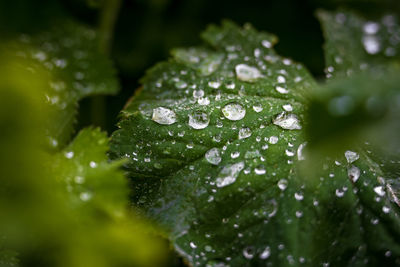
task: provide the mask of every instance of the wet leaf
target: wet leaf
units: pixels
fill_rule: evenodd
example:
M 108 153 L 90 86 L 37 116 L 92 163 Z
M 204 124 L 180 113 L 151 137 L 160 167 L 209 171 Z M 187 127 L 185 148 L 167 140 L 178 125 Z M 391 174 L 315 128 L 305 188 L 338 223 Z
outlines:
M 258 32 L 248 25 L 241 28 L 230 22 L 224 22 L 222 26 L 210 26 L 203 35 L 207 46 L 175 50 L 173 58 L 152 68 L 142 80 L 143 88 L 131 100 L 123 111 L 119 130 L 112 135 L 111 154 L 112 158 L 127 158 L 126 167 L 134 185 L 133 199 L 145 212 L 169 230 L 169 237 L 176 250 L 193 266 L 295 266 L 303 264 L 313 266 L 360 266 L 370 263 L 375 266 L 383 262 L 392 263 L 399 260 L 400 250 L 396 239 L 399 234 L 398 208 L 385 192 L 385 181 L 376 178 L 384 175 L 368 157 L 357 152 L 342 154 L 337 160 L 322 158 L 317 162 L 309 162 L 304 149 L 306 141 L 303 135 L 305 109 L 312 89 L 317 86 L 303 66 L 277 55 L 271 47 L 277 42 L 274 36 Z M 374 190 L 381 181 L 382 187 L 377 196 Z M 389 213 L 382 212 L 382 205 L 386 205 Z

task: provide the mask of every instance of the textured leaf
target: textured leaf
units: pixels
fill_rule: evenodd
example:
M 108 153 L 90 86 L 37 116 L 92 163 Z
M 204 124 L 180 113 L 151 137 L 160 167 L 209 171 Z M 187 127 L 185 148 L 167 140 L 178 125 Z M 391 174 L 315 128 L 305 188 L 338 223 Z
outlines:
M 175 50 L 173 58 L 152 68 L 144 78 L 142 90 L 134 96 L 123 111 L 119 130 L 113 133 L 111 147 L 112 158 L 129 158 L 126 167 L 135 185 L 133 198 L 146 212 L 169 230 L 169 236 L 176 249 L 193 266 L 296 266 L 302 263 L 307 266 L 360 266 L 369 263 L 373 266 L 398 261 L 400 253 L 398 241 L 399 231 L 398 208 L 384 192 L 383 178 L 378 181 L 377 176 L 384 176 L 380 169 L 364 154 L 346 153 L 348 160 L 342 155 L 337 161 L 323 158 L 318 162 L 303 161 L 305 141 L 302 130 L 305 123 L 303 115 L 310 92 L 315 86 L 315 82 L 301 65 L 278 56 L 271 48 L 277 39 L 269 34 L 256 32 L 250 25 L 240 28 L 229 22 L 224 22 L 222 27 L 212 26 L 202 35 L 208 46 Z
M 386 15 L 377 20 L 366 20 L 351 12 L 344 11 L 340 12 L 333 12 L 319 11 L 318 16 L 322 24 L 326 41 L 325 46 L 325 50 L 326 70 L 328 78 L 333 77 L 345 77 L 367 69 L 377 69 L 389 61 L 399 61 L 400 57 L 400 28 L 397 17 L 393 15 Z
M 69 140 L 73 131 L 73 126 L 75 122 L 77 113 L 78 101 L 85 97 L 97 94 L 115 94 L 118 90 L 118 83 L 115 76 L 115 71 L 107 57 L 99 52 L 96 32 L 92 29 L 84 25 L 79 24 L 71 20 L 63 20 L 56 21 L 53 27 L 47 31 L 41 32 L 34 35 L 21 35 L 18 43 L 14 44 L 17 55 L 34 60 L 30 65 L 33 71 L 39 66 L 44 67 L 48 71 L 51 78 L 47 88 L 45 97 L 52 110 L 51 117 L 48 124 L 48 133 L 50 145 L 54 147 L 65 145 Z

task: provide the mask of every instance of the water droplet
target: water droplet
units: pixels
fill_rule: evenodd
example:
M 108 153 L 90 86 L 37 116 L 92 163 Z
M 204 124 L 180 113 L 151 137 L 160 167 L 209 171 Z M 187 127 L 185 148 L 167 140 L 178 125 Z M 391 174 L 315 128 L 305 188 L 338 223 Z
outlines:
M 248 246 L 250 247 L 246 247 L 243 251 L 243 256 L 247 259 L 252 259 L 254 256 L 254 247 Z
M 374 187 L 374 190 L 377 195 L 381 196 L 381 197 L 385 195 L 385 191 L 383 187 L 384 186 L 378 186 Z
M 190 126 L 195 129 L 202 129 L 206 128 L 209 124 L 210 120 L 208 115 L 207 114 L 203 112 L 198 111 L 191 114 L 189 114 L 189 120 L 188 122 L 189 126 Z
M 304 197 L 302 193 L 298 192 L 297 191 L 294 195 L 296 200 L 300 201 L 304 199 Z
M 240 156 L 240 152 L 238 151 L 233 152 L 231 154 L 231 158 L 234 158 L 232 159 L 237 158 Z
M 269 246 L 268 246 L 260 253 L 259 258 L 262 259 L 266 259 L 271 255 L 271 251 Z
M 289 112 L 293 111 L 293 109 L 292 105 L 288 104 L 286 104 L 282 106 L 284 110 Z
M 232 103 L 225 105 L 222 110 L 223 114 L 227 119 L 235 121 L 243 119 L 246 113 L 246 109 L 242 106 L 239 104 L 235 103 Z
M 349 168 L 348 169 L 348 176 L 353 183 L 357 182 L 358 178 L 359 180 L 360 174 L 360 169 L 357 167 L 353 165 Z
M 266 173 L 265 167 L 262 165 L 257 166 L 254 170 L 255 174 L 260 175 L 262 175 Z
M 74 152 L 72 151 L 67 152 L 65 153 L 65 157 L 69 159 L 73 158 L 74 154 Z
M 279 140 L 280 139 L 276 136 L 271 136 L 269 139 L 269 143 L 272 144 L 276 144 Z
M 75 182 L 75 183 L 79 184 L 83 184 L 85 182 L 85 178 L 81 176 L 75 176 L 74 180 Z
M 382 209 L 383 212 L 387 214 L 388 213 L 390 212 L 390 207 L 386 206 L 383 206 Z
M 335 193 L 337 197 L 341 198 L 342 197 L 344 196 L 345 192 L 341 189 L 336 189 Z
M 213 148 L 209 150 L 208 150 L 205 155 L 205 159 L 210 163 L 214 165 L 218 165 L 221 161 L 221 159 L 220 152 L 218 148 Z
M 286 148 L 285 153 L 288 157 L 292 157 L 296 154 L 292 151 L 287 149 Z
M 264 108 L 260 105 L 254 105 L 253 108 L 254 111 L 258 113 L 262 111 L 263 109 Z
M 233 164 L 224 166 L 220 173 L 219 174 L 216 180 L 216 183 L 217 187 L 223 187 L 231 184 L 235 182 L 239 174 L 244 167 L 244 162 L 240 162 Z
M 297 218 L 299 218 L 303 216 L 303 212 L 301 211 L 296 211 L 296 213 L 295 213 Z
M 379 53 L 381 49 L 381 44 L 379 39 L 377 38 L 379 37 L 374 36 L 366 35 L 368 36 L 364 36 L 362 41 L 365 49 L 367 53 L 373 55 Z
M 197 99 L 200 98 L 202 98 L 204 95 L 204 91 L 201 89 L 197 90 L 194 90 L 193 93 L 193 97 Z
M 202 97 L 198 98 L 198 101 L 197 101 L 199 105 L 209 105 L 210 103 L 210 101 L 208 97 Z
M 97 167 L 97 163 L 93 161 L 89 161 L 91 162 L 89 164 L 91 168 L 96 168 Z
M 167 108 L 161 107 L 160 107 L 153 109 L 153 111 L 152 120 L 160 124 L 165 125 L 170 125 L 176 122 L 177 119 L 176 116 L 175 112 Z
M 246 127 L 247 128 L 243 128 L 239 130 L 238 138 L 240 139 L 244 139 L 249 137 L 253 134 L 252 133 L 251 129 Z
M 281 93 L 282 94 L 288 94 L 289 92 L 290 91 L 285 88 L 280 86 L 276 86 L 275 88 L 277 92 Z
M 305 160 L 305 155 L 304 157 L 303 151 L 305 147 L 307 144 L 307 142 L 300 144 L 297 150 L 297 156 L 299 161 Z
M 292 114 L 286 114 L 286 112 L 281 112 L 283 113 L 278 114 L 273 121 L 274 124 L 281 127 L 281 128 L 291 130 L 297 129 L 301 129 L 301 126 L 298 119 L 296 115 Z
M 82 201 L 87 201 L 91 199 L 92 198 L 92 194 L 89 192 L 84 192 L 80 193 L 80 196 L 79 196 Z
M 231 82 L 231 83 L 226 84 L 226 88 L 229 89 L 234 89 L 235 87 L 235 83 Z
M 286 179 L 281 179 L 278 181 L 278 185 L 279 189 L 281 189 L 283 191 L 287 188 L 288 182 Z
M 183 89 L 187 87 L 187 83 L 183 81 L 179 81 L 175 83 L 175 87 L 179 89 Z
M 196 248 L 197 248 L 196 244 L 194 242 L 190 242 L 190 244 L 189 244 L 191 248 L 195 249 Z
M 280 83 L 285 83 L 286 81 L 285 77 L 280 75 L 280 76 L 277 77 L 277 82 Z
M 238 79 L 244 81 L 249 82 L 253 82 L 262 77 L 264 77 L 257 68 L 249 66 L 245 64 L 237 64 L 235 68 L 236 74 Z
M 271 48 L 272 47 L 272 43 L 271 42 L 267 40 L 263 40 L 261 43 L 263 47 L 264 46 L 266 48 Z
M 368 22 L 364 24 L 363 29 L 366 34 L 368 34 L 372 35 L 377 33 L 380 27 L 378 23 L 374 22 Z
M 216 89 L 220 87 L 221 85 L 221 83 L 217 81 L 209 81 L 208 84 L 209 87 Z
M 345 152 L 345 156 L 348 163 L 350 164 L 354 162 L 359 159 L 359 154 L 353 151 L 348 150 L 348 151 Z

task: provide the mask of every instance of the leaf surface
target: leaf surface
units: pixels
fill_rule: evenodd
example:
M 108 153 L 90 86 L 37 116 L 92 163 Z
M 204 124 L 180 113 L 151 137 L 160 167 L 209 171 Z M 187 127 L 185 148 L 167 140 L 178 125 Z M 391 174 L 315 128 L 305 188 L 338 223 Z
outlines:
M 178 252 L 193 266 L 289 266 L 293 265 L 322 266 L 363 266 L 367 262 L 377 266 L 380 262 L 394 263 L 400 255 L 400 247 L 396 240 L 399 235 L 398 206 L 387 196 L 384 181 L 376 178 L 384 174 L 369 157 L 361 151 L 350 151 L 336 159 L 322 159 L 316 163 L 305 160 L 304 116 L 309 97 L 316 83 L 304 67 L 277 55 L 272 48 L 277 39 L 273 35 L 258 32 L 248 25 L 242 28 L 225 21 L 222 26 L 210 26 L 203 35 L 206 46 L 175 50 L 171 59 L 152 68 L 142 80 L 143 88 L 131 100 L 123 111 L 119 130 L 112 135 L 111 152 L 112 158 L 127 158 L 126 167 L 134 184 L 133 200 L 149 215 L 169 230 L 169 237 Z

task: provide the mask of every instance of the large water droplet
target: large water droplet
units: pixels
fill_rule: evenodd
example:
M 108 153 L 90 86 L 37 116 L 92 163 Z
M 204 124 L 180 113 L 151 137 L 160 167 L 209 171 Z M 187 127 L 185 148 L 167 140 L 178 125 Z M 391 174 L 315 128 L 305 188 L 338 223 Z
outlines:
M 245 64 L 237 64 L 235 68 L 236 74 L 238 79 L 244 81 L 249 82 L 253 82 L 262 77 L 264 77 L 263 76 L 257 68 L 249 66 Z
M 247 128 L 243 128 L 239 130 L 238 138 L 240 139 L 244 139 L 249 137 L 253 134 L 252 133 L 251 129 L 246 127 Z
M 240 172 L 244 167 L 244 162 L 240 162 L 238 163 L 233 164 L 229 165 L 226 165 L 221 171 L 218 176 L 216 180 L 216 183 L 217 187 L 223 187 L 231 184 L 235 182 Z
M 345 156 L 348 163 L 350 164 L 354 162 L 359 159 L 359 154 L 353 151 L 348 150 L 348 151 L 345 152 Z
M 281 127 L 281 128 L 291 130 L 297 129 L 301 129 L 301 126 L 298 119 L 296 115 L 292 114 L 286 114 L 286 112 L 281 112 L 283 113 L 278 114 L 273 121 L 274 124 Z
M 191 113 L 193 114 L 189 114 L 189 120 L 188 122 L 189 126 L 190 126 L 195 129 L 202 129 L 206 128 L 209 124 L 210 120 L 208 115 L 207 114 L 203 112 L 198 111 L 196 112 Z
M 354 183 L 359 179 L 360 175 L 360 169 L 357 167 L 353 165 L 354 166 L 351 166 L 348 170 L 348 176 L 353 183 Z
M 208 150 L 205 155 L 205 159 L 210 163 L 214 165 L 218 165 L 221 161 L 221 159 L 220 152 L 218 148 L 213 148 L 209 150 Z
M 167 108 L 161 107 L 160 107 L 153 109 L 153 111 L 152 120 L 160 124 L 165 125 L 170 125 L 176 122 L 177 119 L 176 116 L 175 112 Z
M 235 103 L 232 103 L 225 105 L 222 110 L 223 114 L 227 119 L 235 121 L 243 119 L 246 113 L 246 109 L 242 106 L 239 104 Z
M 362 41 L 365 49 L 367 53 L 373 55 L 379 53 L 381 49 L 381 44 L 379 39 L 377 38 L 379 37 L 374 36 L 366 35 L 368 36 L 364 36 Z

